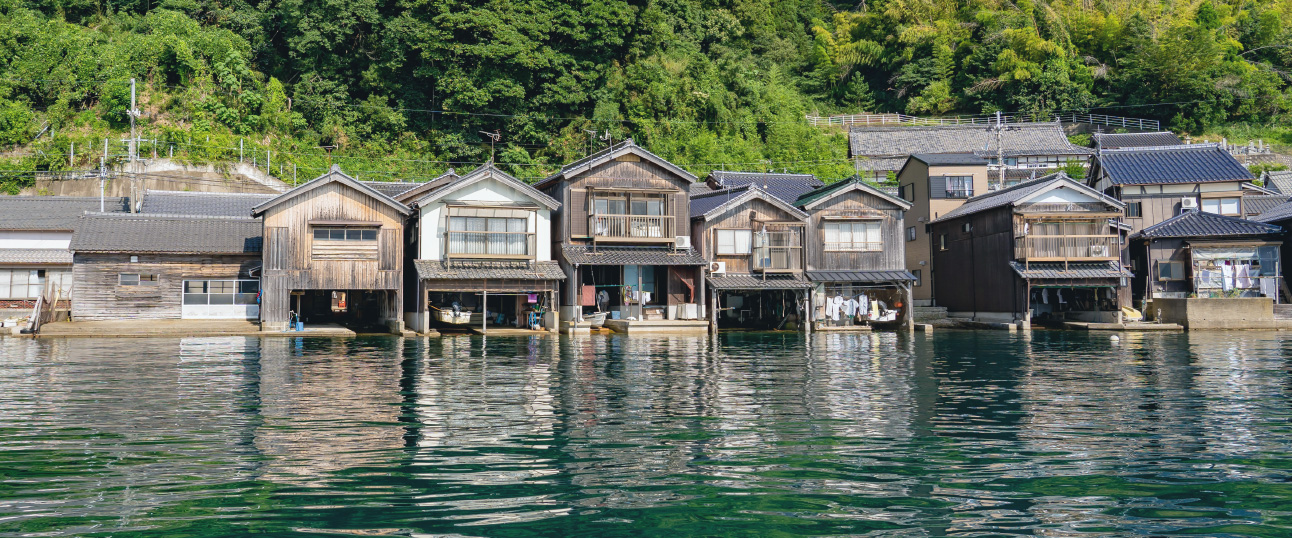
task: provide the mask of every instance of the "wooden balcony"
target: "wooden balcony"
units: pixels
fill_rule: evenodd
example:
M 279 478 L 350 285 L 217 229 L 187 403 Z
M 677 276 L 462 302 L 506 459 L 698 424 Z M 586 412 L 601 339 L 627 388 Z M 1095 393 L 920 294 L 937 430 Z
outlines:
M 1029 236 L 1016 238 L 1016 259 L 1028 261 L 1084 261 L 1117 260 L 1120 256 L 1119 238 L 1115 235 L 1061 235 L 1055 236 L 1031 235 Z
M 594 215 L 589 217 L 589 229 L 594 241 L 632 242 L 641 243 L 674 243 L 675 235 L 674 216 L 646 215 Z
M 752 270 L 756 272 L 769 273 L 782 273 L 802 271 L 802 247 L 794 246 L 764 246 L 754 248 L 751 263 Z
M 524 232 L 449 231 L 447 235 L 447 242 L 445 246 L 445 259 L 527 260 L 534 259 L 536 250 L 536 234 Z

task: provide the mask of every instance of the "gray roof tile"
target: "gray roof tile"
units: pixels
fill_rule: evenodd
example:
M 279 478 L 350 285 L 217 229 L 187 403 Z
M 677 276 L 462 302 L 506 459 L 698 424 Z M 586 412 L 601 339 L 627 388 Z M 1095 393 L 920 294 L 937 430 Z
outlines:
M 1292 197 L 1281 195 L 1254 195 L 1244 196 L 1242 200 L 1245 214 L 1249 217 L 1261 215 L 1268 212 L 1290 200 Z
M 1136 185 L 1236 181 L 1251 181 L 1253 177 L 1248 170 L 1226 151 L 1213 144 L 1195 144 L 1170 147 L 1103 150 L 1096 157 L 1100 170 L 1115 184 L 1131 184 Z
M 96 212 L 100 210 L 100 199 L 96 197 L 24 196 L 0 196 L 0 230 L 46 230 L 73 231 L 81 215 L 90 211 Z M 103 200 L 107 212 L 122 212 L 129 211 L 127 198 L 115 197 L 108 197 Z
M 1292 200 L 1274 207 L 1250 219 L 1257 222 L 1273 223 L 1292 219 Z
M 859 176 L 855 176 L 815 189 L 800 196 L 792 204 L 796 206 L 802 207 L 822 199 L 830 197 L 846 188 L 855 184 L 862 190 L 870 192 L 890 202 L 904 210 L 910 209 L 911 203 L 897 197 L 895 188 L 891 189 L 874 185 Z
M 67 265 L 72 263 L 72 254 L 69 250 L 61 249 L 0 249 L 0 264 L 6 265 L 10 264 L 23 265 L 28 264 L 51 265 Z
M 1183 145 L 1182 141 L 1174 133 L 1167 131 L 1161 132 L 1137 133 L 1096 133 L 1092 136 L 1098 148 L 1105 149 L 1130 148 L 1137 147 L 1153 147 Z
M 158 214 L 249 217 L 254 207 L 278 195 L 275 194 L 227 193 L 219 193 L 151 190 L 146 192 L 140 212 Z
M 262 238 L 262 223 L 259 219 L 210 216 L 139 214 L 108 214 L 96 213 L 83 216 L 72 239 L 71 250 L 75 252 L 114 252 L 256 254 L 261 252 Z
M 1292 195 L 1292 169 L 1285 171 L 1267 171 L 1262 174 L 1265 188 L 1285 194 Z
M 694 250 L 676 250 L 665 247 L 596 246 L 595 250 L 589 245 L 562 245 L 562 254 L 568 263 L 584 265 L 707 265 L 707 261 Z
M 942 215 L 932 222 L 940 222 L 983 211 L 1003 206 L 1010 205 L 1025 199 L 1029 196 L 1056 183 L 1064 183 L 1072 188 L 1086 192 L 1090 196 L 1101 199 L 1112 205 L 1120 207 L 1120 203 L 1070 178 L 1063 171 L 1037 179 L 1019 183 L 1019 184 L 968 199 L 964 204 Z
M 1137 233 L 1137 237 L 1162 238 L 1245 236 L 1274 234 L 1283 231 L 1280 227 L 1262 222 L 1214 214 L 1196 210 L 1186 212 L 1144 229 Z
M 422 185 L 422 183 L 416 182 L 378 181 L 361 181 L 361 183 L 372 188 L 389 197 L 394 198 L 403 193 Z
M 414 266 L 419 278 L 425 280 L 455 280 L 478 279 L 500 280 L 504 279 L 519 280 L 565 280 L 565 275 L 557 262 L 537 262 L 532 264 L 525 261 L 455 261 L 445 262 L 434 260 L 419 260 L 414 260 Z
M 988 163 L 987 158 L 970 153 L 920 153 L 910 156 L 930 166 L 986 166 Z
M 709 177 L 715 180 L 721 186 L 731 188 L 755 184 L 765 191 L 787 203 L 793 204 L 799 196 L 825 185 L 822 181 L 810 174 L 763 173 L 712 171 Z M 696 187 L 692 187 L 692 195 L 697 194 Z
M 876 270 L 868 271 L 810 271 L 806 272 L 808 279 L 814 282 L 903 282 L 916 280 L 913 274 L 905 270 L 892 270 L 886 271 Z
M 763 275 L 739 274 L 729 274 L 718 276 L 708 276 L 707 283 L 715 289 L 726 290 L 753 289 L 804 289 L 812 287 L 812 282 L 797 274 L 784 274 L 761 276 Z
M 1065 267 L 1064 262 L 1033 262 L 1029 263 L 1010 261 L 1011 266 L 1017 275 L 1025 279 L 1099 279 L 1129 277 L 1133 276 L 1130 272 L 1121 267 L 1120 263 L 1115 261 L 1089 262 L 1068 262 Z
M 1028 123 L 1006 124 L 1000 134 L 999 144 L 994 125 L 975 125 L 900 127 L 857 127 L 850 131 L 850 148 L 853 156 L 888 157 L 907 156 L 919 153 L 971 153 L 989 157 L 997 154 L 998 146 L 1004 149 L 1000 152 L 1007 156 L 1039 155 L 1090 155 L 1093 150 L 1070 143 L 1060 123 Z

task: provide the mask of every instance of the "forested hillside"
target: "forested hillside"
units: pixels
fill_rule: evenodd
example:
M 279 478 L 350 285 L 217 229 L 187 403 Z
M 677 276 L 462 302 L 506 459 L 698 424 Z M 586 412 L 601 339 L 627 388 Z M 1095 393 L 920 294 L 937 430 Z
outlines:
M 711 169 L 790 169 L 835 178 L 851 173 L 843 135 L 807 126 L 803 114 L 870 111 L 920 114 L 1086 111 L 1161 119 L 1172 128 L 1195 134 L 1238 122 L 1292 145 L 1292 131 L 1286 128 L 1292 104 L 1292 0 L 1192 1 L 1063 0 L 1039 1 L 862 0 L 860 4 L 833 4 L 812 0 L 484 0 L 283 0 L 254 4 L 243 0 L 0 0 L 0 142 L 4 170 L 69 169 L 96 167 L 105 136 L 118 154 L 129 120 L 129 78 L 138 78 L 140 99 L 142 148 L 193 161 L 237 160 L 240 139 L 248 157 L 271 151 L 272 168 L 298 166 L 301 177 L 311 177 L 328 164 L 324 146 L 333 146 L 333 162 L 368 177 L 428 177 L 455 163 L 460 169 L 489 158 L 491 147 L 481 131 L 500 132 L 496 159 L 524 178 L 538 177 L 594 148 L 628 136 L 699 174 Z M 9 189 L 23 176 L 10 173 Z

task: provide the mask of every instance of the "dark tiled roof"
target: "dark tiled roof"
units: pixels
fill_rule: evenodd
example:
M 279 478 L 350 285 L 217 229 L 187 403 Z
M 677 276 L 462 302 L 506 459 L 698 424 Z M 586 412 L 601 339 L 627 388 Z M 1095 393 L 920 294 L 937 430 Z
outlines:
M 915 127 L 857 127 L 850 131 L 850 149 L 853 156 L 884 157 L 905 156 L 922 153 L 971 153 L 989 157 L 997 155 L 997 147 L 1003 147 L 1002 153 L 1007 156 L 1034 155 L 1090 155 L 1093 150 L 1070 143 L 1059 122 L 1006 124 L 1000 134 L 999 144 L 994 126 L 984 125 L 931 126 Z
M 1145 148 L 1102 151 L 1096 158 L 1103 173 L 1115 184 L 1162 184 L 1230 181 L 1251 181 L 1253 177 L 1248 170 L 1226 151 L 1213 144 L 1195 144 L 1161 148 Z
M 694 250 L 676 250 L 666 247 L 645 247 L 599 246 L 595 250 L 588 245 L 562 245 L 562 253 L 568 263 L 584 265 L 706 265 L 707 261 Z
M 1093 137 L 1098 148 L 1109 149 L 1143 147 L 1154 147 L 1182 145 L 1182 141 L 1173 132 L 1132 133 L 1095 133 Z
M 1289 195 L 1292 195 L 1292 170 L 1286 171 L 1267 171 L 1262 174 L 1265 188 Z
M 810 271 L 806 273 L 809 280 L 816 282 L 902 282 L 916 280 L 913 274 L 905 270 L 894 270 L 892 271 Z
M 1245 214 L 1250 217 L 1266 213 L 1292 199 L 1292 197 L 1281 195 L 1251 195 L 1242 197 L 1242 202 Z
M 1025 279 L 1100 279 L 1129 277 L 1133 276 L 1130 272 L 1121 267 L 1120 263 L 1115 261 L 1087 262 L 1068 262 L 1065 267 L 1064 262 L 1036 262 L 1026 263 L 1014 261 L 1009 261 L 1010 265 L 1019 276 Z
M 72 231 L 81 216 L 87 212 L 98 212 L 100 208 L 100 199 L 96 197 L 24 196 L 0 196 L 0 230 L 45 230 Z M 104 207 L 107 212 L 122 212 L 129 211 L 128 198 L 109 197 L 104 199 Z
M 1015 180 L 1022 180 L 1037 179 L 1059 172 L 1059 169 L 1045 168 L 1005 168 L 1005 175 L 1006 181 Z M 993 171 L 988 175 L 989 181 L 997 181 L 999 178 L 998 172 Z
M 531 264 L 527 262 L 489 261 L 454 261 L 447 263 L 435 260 L 418 260 L 413 261 L 419 278 L 425 280 L 453 280 L 482 279 L 499 280 L 503 279 L 522 280 L 565 280 L 565 275 L 557 262 L 538 262 Z
M 715 171 L 710 174 L 711 178 L 724 187 L 732 188 L 754 184 L 765 191 L 787 203 L 793 204 L 798 197 L 824 185 L 822 181 L 810 174 L 765 173 L 735 172 Z M 699 194 L 696 189 L 699 184 L 692 187 L 692 195 Z
M 911 156 L 913 158 L 925 163 L 930 166 L 985 166 L 989 163 L 986 158 L 972 153 L 918 153 Z
M 1049 176 L 1020 183 L 1019 184 L 968 199 L 964 204 L 936 218 L 933 222 L 940 222 L 991 209 L 1012 204 L 1024 200 L 1033 194 L 1059 183 L 1076 190 L 1081 191 L 1094 198 L 1102 200 L 1112 205 L 1120 207 L 1120 203 L 1094 190 L 1071 179 L 1063 171 Z
M 276 196 L 276 194 L 218 193 L 150 190 L 145 194 L 140 212 L 155 214 L 221 216 L 249 217 L 254 207 Z
M 755 184 L 714 191 L 702 195 L 690 197 L 690 213 L 692 219 L 707 217 L 711 213 L 731 204 L 736 205 L 743 204 L 754 199 L 762 199 L 767 203 L 778 207 L 795 218 L 806 219 L 808 215 L 790 203 L 763 190 Z
M 73 263 L 72 254 L 69 250 L 61 249 L 0 249 L 0 264 L 39 264 L 60 265 Z
M 422 185 L 422 183 L 414 182 L 376 181 L 361 181 L 361 183 L 374 189 L 389 197 L 394 198 L 403 193 Z
M 140 214 L 100 214 L 83 215 L 71 242 L 71 250 L 75 252 L 127 252 L 172 253 L 248 254 L 261 253 L 262 223 L 258 219 L 230 217 Z
M 1292 219 L 1292 202 L 1286 202 L 1270 209 L 1250 219 L 1257 222 L 1273 223 Z
M 761 275 L 738 274 L 734 275 L 708 276 L 707 283 L 715 289 L 726 290 L 751 289 L 803 289 L 810 288 L 813 284 L 801 275 L 786 274 L 776 275 L 767 275 L 765 278 Z
M 835 193 L 841 191 L 847 187 L 854 185 L 879 197 L 885 199 L 903 209 L 909 209 L 911 204 L 875 186 L 858 176 L 851 177 L 813 190 L 798 197 L 793 204 L 799 207 L 803 207 L 814 202 L 831 196 Z
M 1140 237 L 1169 237 L 1173 238 L 1190 237 L 1212 237 L 1262 235 L 1278 233 L 1282 231 L 1280 227 L 1262 222 L 1220 215 L 1195 210 L 1188 211 L 1142 230 L 1135 236 Z

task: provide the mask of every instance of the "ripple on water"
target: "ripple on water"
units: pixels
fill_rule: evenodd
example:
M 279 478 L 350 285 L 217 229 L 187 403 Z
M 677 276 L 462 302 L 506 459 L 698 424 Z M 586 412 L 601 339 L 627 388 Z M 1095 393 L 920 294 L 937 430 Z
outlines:
M 725 333 L 715 337 L 447 337 L 436 339 L 0 339 L 0 536 L 542 536 L 983 536 L 1029 534 L 1052 536 L 1179 535 L 1292 536 L 1288 341 L 1278 333 L 1130 334 L 1115 342 L 1089 334 L 944 331 L 933 335 Z

